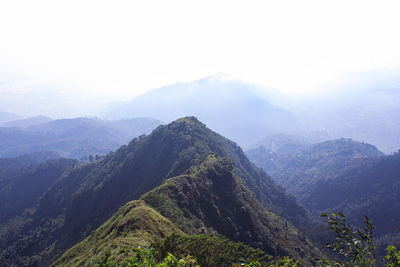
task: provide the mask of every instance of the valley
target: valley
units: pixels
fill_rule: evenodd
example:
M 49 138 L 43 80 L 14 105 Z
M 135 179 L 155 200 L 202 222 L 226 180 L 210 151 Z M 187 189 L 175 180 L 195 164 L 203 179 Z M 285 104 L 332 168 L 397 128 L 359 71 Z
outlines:
M 362 141 L 344 136 L 361 137 L 355 132 L 332 130 L 285 104 L 285 97 L 271 89 L 267 97 L 257 93 L 258 87 L 217 74 L 192 83 L 176 84 L 151 91 L 128 102 L 111 105 L 103 114 L 107 119 L 92 117 L 57 119 L 43 116 L 23 118 L 4 113 L 4 120 L 0 129 L 0 205 L 0 266 L 123 266 L 145 258 L 153 261 L 152 265 L 179 259 L 192 266 L 228 266 L 256 262 L 264 266 L 325 266 L 323 262 L 333 261 L 340 262 L 344 259 L 325 247 L 326 243 L 336 239 L 319 214 L 345 213 L 349 226 L 359 229 L 365 227 L 364 215 L 372 221 L 376 256 L 364 256 L 384 265 L 385 248 L 398 242 L 399 172 L 399 153 L 387 153 L 389 147 L 395 147 L 397 143 L 379 143 L 385 152 L 364 140 L 375 140 L 368 134 L 362 135 Z M 360 129 L 365 126 L 353 120 Z M 389 135 L 393 134 L 392 129 L 386 129 Z

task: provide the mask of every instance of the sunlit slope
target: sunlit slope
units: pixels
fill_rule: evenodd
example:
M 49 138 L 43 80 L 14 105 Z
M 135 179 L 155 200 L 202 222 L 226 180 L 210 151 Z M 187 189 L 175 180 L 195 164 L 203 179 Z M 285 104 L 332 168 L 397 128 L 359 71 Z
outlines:
M 53 265 L 58 266 L 80 266 L 93 264 L 96 258 L 108 249 L 119 249 L 125 247 L 149 247 L 151 243 L 173 233 L 182 234 L 178 227 L 142 201 L 131 201 L 122 207 L 108 220 L 88 237 L 64 253 L 62 257 L 56 261 Z

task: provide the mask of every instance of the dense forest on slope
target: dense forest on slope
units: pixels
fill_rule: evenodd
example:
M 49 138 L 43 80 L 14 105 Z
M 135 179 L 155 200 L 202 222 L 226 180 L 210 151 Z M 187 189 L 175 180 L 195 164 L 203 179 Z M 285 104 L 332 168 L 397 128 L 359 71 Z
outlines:
M 304 200 L 310 203 L 314 203 L 315 210 L 341 210 L 355 223 L 360 223 L 364 215 L 369 216 L 376 227 L 375 232 L 378 236 L 390 233 L 397 233 L 396 229 L 399 225 L 400 218 L 399 214 L 400 206 L 400 197 L 398 193 L 400 188 L 400 153 L 373 159 L 365 162 L 357 168 L 354 168 L 344 171 L 332 179 L 321 182 L 309 191 L 309 197 Z
M 305 201 L 311 189 L 319 182 L 332 179 L 348 169 L 358 168 L 365 162 L 384 155 L 375 146 L 368 144 L 355 141 L 351 139 L 343 138 L 336 140 L 332 140 L 306 146 L 305 147 L 284 153 L 271 151 L 263 146 L 246 152 L 247 156 L 259 167 L 263 169 L 270 174 L 274 181 L 281 185 L 297 198 L 300 202 L 308 208 L 313 209 L 312 205 L 319 205 L 317 203 Z M 285 146 L 291 146 L 290 142 Z
M 25 225 L 29 224 L 34 213 L 41 196 L 56 182 L 60 175 L 78 163 L 76 160 L 59 158 L 59 155 L 53 152 L 39 152 L 22 156 L 15 158 L 4 158 L 0 159 L 0 245 L 1 249 L 0 255 L 0 266 L 6 266 L 21 265 L 23 261 L 16 260 L 16 258 L 7 258 L 7 252 L 4 248 L 9 246 L 10 242 L 16 240 L 25 238 Z
M 282 189 L 274 184 L 268 176 L 250 163 L 241 149 L 234 143 L 210 130 L 195 118 L 187 117 L 176 121 L 168 125 L 160 126 L 147 136 L 134 139 L 129 144 L 90 164 L 81 164 L 63 174 L 50 189 L 42 195 L 34 213 L 25 218 L 24 222 L 15 232 L 21 234 L 19 238 L 2 240 L 0 261 L 34 264 L 48 264 L 64 251 L 87 236 L 109 218 L 123 205 L 160 185 L 166 179 L 181 175 L 193 167 L 201 163 L 208 154 L 214 154 L 219 157 L 226 158 L 232 162 L 235 175 L 252 191 L 257 199 L 269 210 L 278 214 L 283 215 L 296 225 L 307 222 L 307 211 L 299 206 L 292 198 L 287 197 Z
M 357 225 L 362 224 L 364 215 L 368 216 L 375 226 L 374 232 L 377 237 L 381 255 L 386 244 L 397 242 L 397 237 L 400 218 L 398 215 L 400 199 L 398 194 L 400 183 L 400 153 L 385 156 L 372 145 L 357 142 L 347 139 L 341 139 L 313 145 L 299 152 L 279 155 L 261 148 L 247 152 L 257 165 L 264 166 L 275 180 L 284 186 L 297 197 L 298 201 L 317 215 L 323 211 L 328 212 L 334 210 L 344 212 L 352 224 Z
M 140 201 L 130 202 L 122 208 L 102 226 L 82 242 L 66 252 L 54 265 L 80 266 L 93 264 L 109 249 L 109 256 L 122 249 L 132 247 L 148 247 L 157 240 L 157 247 L 169 247 L 170 252 L 177 252 L 181 248 L 180 255 L 190 252 L 198 257 L 199 252 L 189 248 L 182 250 L 182 246 L 171 247 L 169 243 L 179 241 L 168 236 L 172 233 L 179 235 L 183 232 L 190 235 L 209 234 L 221 234 L 233 241 L 241 241 L 253 247 L 257 247 L 274 256 L 282 256 L 286 255 L 306 261 L 319 254 L 306 240 L 300 240 L 298 231 L 288 222 L 265 210 L 249 191 L 232 172 L 233 167 L 229 161 L 221 159 L 214 155 L 208 155 L 199 166 L 193 166 L 186 174 L 168 179 L 162 185 L 143 195 Z M 212 257 L 214 251 L 210 251 L 199 260 L 203 262 L 203 266 L 214 266 L 205 263 L 208 257 Z M 223 266 L 230 266 L 233 262 L 223 262 Z M 238 248 L 230 253 L 238 253 Z
M 160 121 L 147 118 L 138 118 L 126 120 L 112 121 L 107 121 L 91 118 L 78 118 L 74 119 L 63 119 L 50 121 L 25 127 L 15 127 L 15 125 L 27 124 L 26 120 L 13 123 L 14 127 L 0 127 L 0 138 L 2 141 L 0 144 L 0 156 L 5 157 L 12 157 L 34 152 L 45 151 L 54 151 L 65 157 L 79 158 L 97 154 L 104 155 L 116 149 L 123 144 L 127 143 L 133 138 L 143 134 L 147 134 L 161 123 Z
M 52 151 L 44 151 L 40 152 L 37 152 L 29 154 L 25 154 L 14 158 L 0 158 L 0 169 L 2 172 L 7 170 L 15 170 L 17 173 L 21 167 L 22 168 L 30 166 L 39 164 L 51 159 L 59 158 L 61 156 L 60 155 Z
M 28 209 L 31 209 L 37 203 L 39 198 L 56 180 L 65 170 L 78 163 L 76 160 L 64 159 L 56 159 L 58 155 L 51 152 L 40 152 L 32 154 L 26 155 L 15 158 L 0 158 L 0 224 L 4 223 Z
M 0 203 L 1 208 L 0 213 L 0 224 L 22 213 L 28 209 L 33 208 L 38 201 L 40 196 L 49 188 L 64 171 L 76 164 L 76 160 L 66 159 L 54 159 L 41 164 L 33 166 L 24 170 L 20 170 L 17 175 L 11 176 L 7 175 L 7 179 L 2 179 L 0 186 L 1 186 Z

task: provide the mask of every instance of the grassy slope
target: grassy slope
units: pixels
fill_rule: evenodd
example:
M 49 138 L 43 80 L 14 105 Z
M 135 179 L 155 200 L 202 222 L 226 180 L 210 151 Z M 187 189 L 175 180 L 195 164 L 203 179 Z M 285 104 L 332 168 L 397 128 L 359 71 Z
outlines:
M 95 260 L 97 256 L 102 254 L 108 249 L 113 249 L 134 246 L 148 247 L 151 243 L 172 233 L 182 233 L 172 222 L 147 205 L 142 200 L 129 202 L 125 205 L 114 215 L 88 237 L 64 253 L 53 265 L 56 266 L 77 266 L 90 265 Z
M 313 254 L 313 250 L 306 243 L 299 240 L 298 231 L 287 221 L 266 210 L 247 188 L 242 183 L 233 172 L 231 163 L 213 155 L 209 155 L 199 167 L 192 168 L 190 174 L 181 176 L 167 180 L 163 185 L 142 196 L 143 200 L 180 227 L 185 232 L 190 234 L 217 233 L 228 237 L 234 241 L 240 241 L 263 250 L 272 255 L 290 255 L 297 258 L 303 258 Z

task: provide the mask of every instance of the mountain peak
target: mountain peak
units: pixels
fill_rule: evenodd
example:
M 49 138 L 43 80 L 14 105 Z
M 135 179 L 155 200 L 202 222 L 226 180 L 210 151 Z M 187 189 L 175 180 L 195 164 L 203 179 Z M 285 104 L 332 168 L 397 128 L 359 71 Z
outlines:
M 174 122 L 172 123 L 187 123 L 191 125 L 201 123 L 199 124 L 203 124 L 198 120 L 198 118 L 194 116 L 185 116 L 187 117 L 183 117 L 179 119 L 178 119 Z
M 199 121 L 197 117 L 193 116 L 185 116 L 187 117 L 183 117 L 174 121 L 169 124 L 168 123 L 169 128 L 174 128 L 178 127 L 179 130 L 184 124 L 184 127 L 191 127 L 195 126 L 206 127 L 206 125 Z
M 278 99 L 276 92 L 268 89 L 268 93 L 260 93 L 260 88 L 253 84 L 245 82 L 222 73 L 217 74 L 195 81 L 175 84 L 151 90 L 126 102 L 115 103 L 111 105 L 104 111 L 103 116 L 110 119 L 125 118 L 133 115 L 137 117 L 151 117 L 168 123 L 185 116 L 196 116 L 209 127 L 217 131 L 221 134 L 243 145 L 254 140 L 259 140 L 267 133 L 277 133 L 277 126 L 282 124 L 289 128 L 293 126 L 291 114 L 282 108 L 276 106 L 274 99 Z
M 73 262 L 81 261 L 75 266 L 92 265 L 98 255 L 93 254 L 93 248 L 99 254 L 104 253 L 110 243 L 115 244 L 112 249 L 117 252 L 128 244 L 133 247 L 141 246 L 148 247 L 157 247 L 156 240 L 164 242 L 171 232 L 175 232 L 177 236 L 187 234 L 194 236 L 201 234 L 219 234 L 226 237 L 235 242 L 242 242 L 253 247 L 261 249 L 271 255 L 290 255 L 298 259 L 303 255 L 317 255 L 313 248 L 299 240 L 296 230 L 291 224 L 265 210 L 233 172 L 233 166 L 229 160 L 221 158 L 214 154 L 206 156 L 202 162 L 191 168 L 188 172 L 166 180 L 161 185 L 142 195 L 139 201 L 130 202 L 122 208 L 110 219 L 90 236 L 63 255 L 54 266 L 71 266 Z M 205 255 L 203 251 L 201 259 L 194 255 L 202 266 L 229 266 L 226 264 L 209 264 L 202 262 Z M 272 226 L 275 234 L 271 235 Z
M 348 156 L 361 158 L 376 157 L 382 156 L 385 154 L 379 150 L 373 145 L 367 143 L 356 141 L 350 138 L 340 138 L 342 139 L 330 140 L 320 143 L 315 144 L 309 147 L 309 149 L 315 152 L 326 153 L 334 153 L 343 156 Z
M 50 252 L 38 260 L 41 265 L 47 265 L 68 248 L 89 235 L 91 231 L 100 226 L 122 206 L 129 201 L 138 199 L 144 194 L 156 188 L 165 189 L 162 185 L 166 183 L 172 186 L 168 192 L 178 196 L 157 193 L 154 199 L 167 197 L 179 204 L 186 204 L 185 199 L 193 201 L 182 212 L 190 217 L 185 221 L 204 222 L 206 231 L 209 225 L 218 232 L 231 235 L 232 239 L 257 245 L 259 233 L 265 233 L 261 247 L 275 255 L 284 254 L 282 249 L 269 247 L 268 224 L 262 229 L 255 227 L 259 224 L 254 222 L 254 227 L 249 228 L 249 235 L 245 229 L 251 226 L 251 218 L 266 217 L 262 204 L 271 212 L 284 215 L 297 226 L 308 217 L 307 212 L 283 192 L 281 188 L 275 185 L 267 175 L 250 163 L 241 149 L 233 142 L 209 129 L 195 117 L 188 116 L 157 128 L 150 134 L 144 137 L 136 138 L 128 144 L 100 159 L 87 164 L 78 165 L 59 178 L 40 198 L 29 226 L 33 233 L 40 231 L 40 237 L 29 236 L 29 242 L 25 243 L 25 237 L 14 241 L 21 249 L 17 251 L 11 250 L 6 254 L 0 255 L 0 262 L 5 259 L 14 259 L 17 255 L 23 257 L 34 257 L 48 250 L 52 240 L 58 240 Z M 61 230 L 55 231 L 51 226 L 43 230 L 41 220 L 64 218 L 57 226 Z M 257 212 L 245 213 L 253 207 L 255 202 L 259 208 Z M 244 193 L 245 197 L 236 194 L 235 188 Z M 154 212 L 149 212 L 150 216 L 160 219 Z M 191 212 L 192 216 L 187 212 L 191 207 L 198 208 Z M 37 247 L 36 251 L 28 251 L 28 247 Z M 37 245 L 38 240 L 45 240 L 42 245 Z M 208 195 L 214 196 L 213 201 L 208 200 Z M 193 224 L 194 228 L 189 228 L 197 231 L 197 224 Z M 167 209 L 172 207 L 167 200 Z M 286 235 L 285 225 L 281 230 Z M 230 210 L 232 214 L 223 213 Z M 218 206 L 212 205 L 218 201 Z

